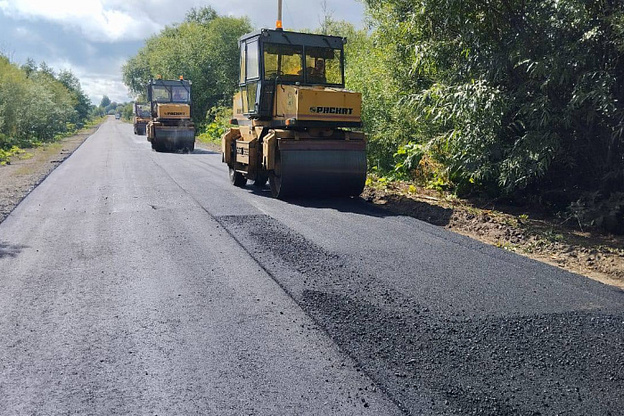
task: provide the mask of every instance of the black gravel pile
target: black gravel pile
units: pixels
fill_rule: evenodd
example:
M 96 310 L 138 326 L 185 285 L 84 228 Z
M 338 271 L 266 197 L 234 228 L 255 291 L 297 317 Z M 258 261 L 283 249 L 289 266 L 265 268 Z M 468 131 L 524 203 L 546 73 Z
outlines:
M 365 265 L 326 251 L 268 216 L 231 216 L 218 219 L 294 299 L 334 340 L 341 349 L 355 359 L 362 369 L 409 414 L 558 415 L 616 415 L 624 413 L 624 313 L 609 311 L 582 311 L 537 315 L 529 313 L 523 316 L 463 317 L 459 313 L 443 316 L 395 291 L 391 284 L 367 273 Z

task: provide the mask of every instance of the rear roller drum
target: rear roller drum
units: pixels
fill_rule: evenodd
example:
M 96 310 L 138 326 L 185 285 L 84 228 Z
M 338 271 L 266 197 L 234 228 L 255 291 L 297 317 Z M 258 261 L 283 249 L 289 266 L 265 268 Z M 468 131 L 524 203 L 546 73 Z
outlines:
M 264 188 L 266 185 L 268 180 L 268 176 L 264 175 L 257 175 L 256 179 L 254 180 L 253 185 L 258 188 Z
M 247 181 L 245 177 L 239 172 L 230 167 L 229 168 L 229 178 L 232 185 L 239 187 L 243 187 L 245 186 Z

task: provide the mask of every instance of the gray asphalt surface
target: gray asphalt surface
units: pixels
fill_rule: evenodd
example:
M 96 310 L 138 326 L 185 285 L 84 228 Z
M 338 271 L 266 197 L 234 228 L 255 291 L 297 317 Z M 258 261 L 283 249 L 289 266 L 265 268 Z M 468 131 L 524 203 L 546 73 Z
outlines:
M 359 199 L 295 200 L 285 202 L 272 199 L 268 190 L 231 187 L 219 154 L 198 150 L 191 155 L 154 153 L 143 136 L 133 136 L 131 125 L 111 120 L 38 186 L 0 226 L 0 415 L 114 414 L 177 415 L 280 415 L 513 414 L 624 415 L 624 292 L 482 244 L 413 219 L 389 214 Z

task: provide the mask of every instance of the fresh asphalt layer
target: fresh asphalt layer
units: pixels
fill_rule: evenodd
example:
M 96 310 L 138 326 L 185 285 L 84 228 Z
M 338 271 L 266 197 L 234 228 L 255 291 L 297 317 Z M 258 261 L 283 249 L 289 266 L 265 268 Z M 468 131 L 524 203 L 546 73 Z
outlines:
M 624 413 L 624 295 L 622 291 L 480 243 L 408 217 L 390 215 L 358 198 L 273 200 L 268 189 L 232 187 L 220 155 L 199 148 L 192 154 L 154 153 L 143 136 L 132 135 L 132 126 L 110 119 L 39 186 L 0 225 L 0 415 L 113 414 L 178 415 L 391 415 L 516 414 L 615 415 Z

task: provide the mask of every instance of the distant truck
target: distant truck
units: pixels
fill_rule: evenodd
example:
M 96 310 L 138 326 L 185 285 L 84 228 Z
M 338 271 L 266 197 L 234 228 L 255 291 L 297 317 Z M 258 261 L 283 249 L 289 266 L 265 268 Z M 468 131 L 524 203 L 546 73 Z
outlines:
M 115 115 L 115 119 L 119 120 L 121 118 L 121 114 L 120 113 L 116 113 Z
M 146 135 L 146 127 L 149 122 L 151 118 L 151 113 L 149 104 L 139 104 L 135 102 L 133 110 L 134 115 L 133 120 L 134 130 L 134 134 L 139 135 Z

